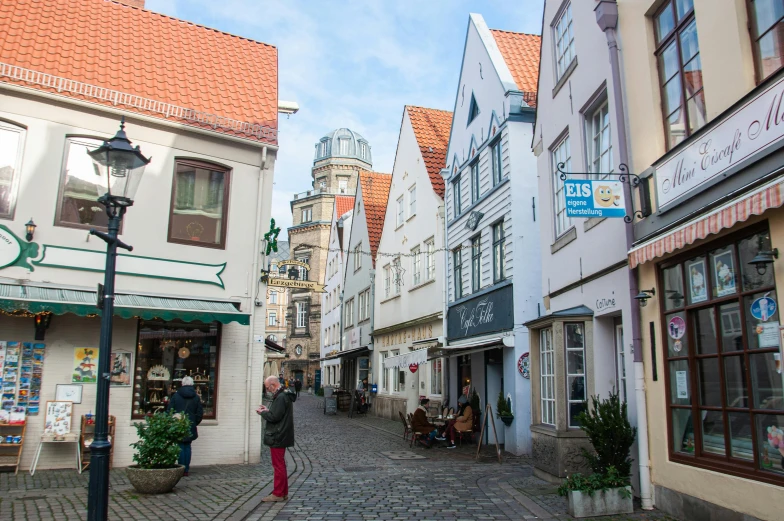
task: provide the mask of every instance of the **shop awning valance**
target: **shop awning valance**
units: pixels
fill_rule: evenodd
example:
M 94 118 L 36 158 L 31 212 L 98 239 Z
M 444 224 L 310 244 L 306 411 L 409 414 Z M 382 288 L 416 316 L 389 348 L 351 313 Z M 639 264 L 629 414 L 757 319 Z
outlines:
M 784 176 L 779 178 L 737 198 L 702 216 L 696 218 L 674 229 L 663 236 L 652 239 L 634 247 L 629 252 L 629 266 L 634 268 L 641 264 L 688 246 L 710 235 L 715 234 L 738 223 L 748 220 L 751 216 L 763 214 L 768 209 L 781 207 L 784 202 Z
M 417 366 L 426 362 L 428 358 L 427 354 L 429 350 L 425 349 L 420 349 L 384 359 L 383 365 L 385 369 L 402 367 L 407 368 L 413 365 L 417 365 Z
M 122 293 L 118 292 L 115 297 L 114 315 L 128 319 L 132 318 L 172 320 L 177 319 L 187 322 L 196 321 L 207 323 L 215 321 L 226 324 L 236 322 L 242 325 L 249 325 L 249 315 L 239 311 L 236 305 L 231 302 Z M 21 311 L 32 313 L 48 312 L 58 315 L 70 313 L 80 316 L 100 315 L 101 311 L 96 307 L 97 291 L 93 290 L 10 284 L 0 284 L 0 309 L 11 313 Z

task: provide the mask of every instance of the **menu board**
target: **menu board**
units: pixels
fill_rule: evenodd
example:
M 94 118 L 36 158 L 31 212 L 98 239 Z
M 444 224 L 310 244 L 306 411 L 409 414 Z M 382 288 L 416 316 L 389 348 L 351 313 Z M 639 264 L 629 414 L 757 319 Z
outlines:
M 45 347 L 44 343 L 23 343 L 12 341 L 0 341 L 0 387 L 2 399 L 0 406 L 5 411 L 25 412 L 30 415 L 35 415 L 39 413 L 40 405 L 40 395 Z

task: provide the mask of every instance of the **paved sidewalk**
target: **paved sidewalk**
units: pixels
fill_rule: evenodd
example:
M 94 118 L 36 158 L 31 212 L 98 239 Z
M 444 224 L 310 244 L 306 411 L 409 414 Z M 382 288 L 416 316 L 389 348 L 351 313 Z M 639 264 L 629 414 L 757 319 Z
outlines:
M 527 459 L 504 454 L 503 465 L 497 462 L 494 447 L 483 447 L 479 461 L 475 460 L 476 445 L 466 444 L 456 450 L 412 448 L 402 438 L 402 427 L 399 423 L 370 416 L 349 418 L 344 414 L 324 415 L 316 398 L 302 393 L 295 405 L 296 446 L 287 452 L 291 499 L 285 503 L 263 504 L 260 499 L 271 492 L 271 467 L 267 450 L 260 465 L 237 465 L 192 467 L 190 477 L 182 479 L 172 493 L 158 496 L 140 495 L 133 490 L 120 468 L 111 472 L 110 519 L 176 521 L 280 521 L 377 520 L 381 521 L 500 520 L 555 520 L 572 519 L 565 512 L 565 501 L 554 493 L 555 487 L 534 477 Z M 87 474 L 79 475 L 73 470 L 38 471 L 35 476 L 0 474 L 0 520 L 82 520 L 86 518 Z M 616 521 L 663 520 L 670 519 L 658 512 L 636 514 L 602 519 Z

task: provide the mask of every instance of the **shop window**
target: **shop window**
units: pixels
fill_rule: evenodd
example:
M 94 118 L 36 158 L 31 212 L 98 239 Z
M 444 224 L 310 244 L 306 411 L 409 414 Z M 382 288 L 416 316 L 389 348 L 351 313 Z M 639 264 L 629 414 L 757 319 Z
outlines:
M 543 329 L 540 333 L 540 371 L 541 375 L 540 390 L 541 412 L 541 423 L 549 425 L 555 426 L 555 375 L 554 350 L 552 342 L 552 329 Z
M 569 427 L 581 427 L 577 418 L 580 413 L 585 411 L 587 398 L 586 391 L 585 358 L 585 346 L 584 325 L 580 323 L 566 323 L 565 330 L 567 397 L 568 422 Z
M 442 395 L 442 359 L 436 359 L 429 362 L 431 371 L 430 378 L 430 395 Z
M 390 381 L 391 369 L 384 368 L 383 361 L 387 359 L 391 355 L 389 351 L 382 353 L 382 359 L 381 363 L 382 373 L 382 390 L 386 391 L 390 391 Z
M 229 198 L 229 171 L 223 167 L 199 162 L 177 160 L 175 170 L 169 221 L 168 242 L 224 249 L 227 220 Z
M 13 220 L 18 183 L 26 130 L 21 127 L 0 121 L 0 217 Z
M 771 482 L 784 483 L 784 441 L 784 382 L 782 378 L 779 339 L 779 309 L 772 265 L 761 275 L 749 262 L 761 248 L 771 250 L 770 237 L 766 230 L 727 241 L 719 246 L 709 245 L 702 252 L 662 265 L 659 272 L 666 291 L 660 298 L 665 312 L 663 325 L 667 339 L 666 353 L 670 450 L 673 458 L 679 462 Z
M 406 371 L 408 371 L 408 368 L 399 367 L 394 369 L 395 375 L 393 385 L 393 392 L 405 392 L 405 383 Z M 393 351 L 394 356 L 399 355 L 399 351 Z
M 752 37 L 755 50 L 755 57 L 758 80 L 762 81 L 780 69 L 784 63 L 784 0 L 750 0 L 750 13 Z
M 218 322 L 207 324 L 140 320 L 138 328 L 138 344 L 133 399 L 132 418 L 141 418 L 145 415 L 165 410 L 172 394 L 180 388 L 183 376 L 191 376 L 194 381 L 194 387 L 203 404 L 205 418 L 216 418 L 216 413 L 218 382 L 217 383 L 221 332 Z
M 60 186 L 60 194 L 55 225 L 88 229 L 96 227 L 105 229 L 108 223 L 108 219 L 104 207 L 96 201 L 107 192 L 106 186 L 97 175 L 91 157 L 86 153 L 101 146 L 104 141 L 96 139 L 75 137 L 66 139 L 65 148 L 65 155 Z
M 669 150 L 692 134 L 706 123 L 706 110 L 703 86 L 701 61 L 696 21 L 693 6 L 693 0 L 668 0 L 654 18 L 655 32 L 657 48 L 655 53 L 658 61 L 661 96 L 667 148 Z

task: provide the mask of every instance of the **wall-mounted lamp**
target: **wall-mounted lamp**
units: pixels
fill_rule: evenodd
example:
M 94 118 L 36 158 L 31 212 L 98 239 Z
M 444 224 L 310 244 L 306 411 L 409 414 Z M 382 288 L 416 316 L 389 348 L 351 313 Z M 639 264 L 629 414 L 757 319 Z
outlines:
M 763 250 L 764 244 L 763 234 L 758 236 L 758 253 L 748 264 L 755 266 L 757 273 L 761 276 L 765 275 L 768 265 L 773 263 L 778 257 L 778 249 L 774 248 L 771 250 Z
M 48 328 L 51 322 L 52 317 L 52 313 L 43 313 L 39 314 L 36 314 L 34 318 L 35 328 L 35 335 L 34 340 L 41 341 L 45 340 L 45 332 Z
M 26 232 L 26 240 L 29 242 L 33 240 L 35 229 L 37 226 L 34 222 L 32 218 L 25 224 Z
M 655 295 L 655 287 L 650 290 L 641 290 L 639 294 L 635 296 L 635 300 L 638 300 L 641 307 L 646 307 L 648 299 Z

